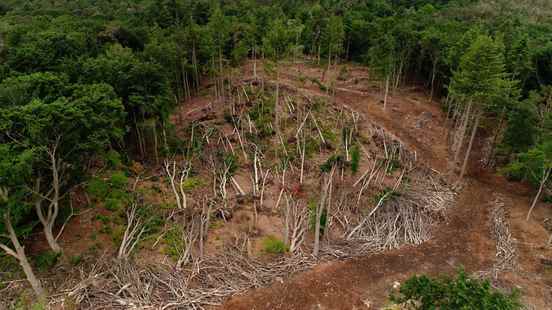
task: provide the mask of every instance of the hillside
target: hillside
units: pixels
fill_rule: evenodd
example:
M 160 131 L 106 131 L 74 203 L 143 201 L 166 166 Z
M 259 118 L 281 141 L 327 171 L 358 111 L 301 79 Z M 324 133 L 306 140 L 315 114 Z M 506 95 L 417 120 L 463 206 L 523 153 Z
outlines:
M 483 309 L 496 310 L 549 309 L 552 299 L 552 22 L 548 1 L 475 0 L 281 1 L 140 0 L 14 1 L 0 2 L 0 309 Z

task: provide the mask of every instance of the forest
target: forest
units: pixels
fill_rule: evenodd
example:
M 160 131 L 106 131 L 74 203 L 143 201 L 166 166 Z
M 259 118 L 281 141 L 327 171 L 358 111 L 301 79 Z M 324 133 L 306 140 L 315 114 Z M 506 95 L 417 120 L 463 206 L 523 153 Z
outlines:
M 503 178 L 505 183 L 525 188 L 521 222 L 544 230 L 552 215 L 552 3 L 545 0 L 320 0 L 316 1 L 208 0 L 2 0 L 0 8 L 0 309 L 31 309 L 196 309 L 224 305 L 227 298 L 254 288 L 267 288 L 278 278 L 312 269 L 320 261 L 349 260 L 432 240 L 436 227 L 463 206 L 462 198 L 472 180 Z M 453 287 L 423 277 L 410 279 L 392 301 L 405 306 L 414 299 L 416 308 L 520 309 L 529 302 L 505 284 L 459 271 L 456 291 L 475 284 L 486 299 L 466 296 L 465 304 L 428 303 L 421 293 Z M 480 197 L 497 208 L 479 214 L 494 233 L 488 238 L 505 257 L 489 274 L 509 269 L 504 262 L 515 264 L 513 235 L 501 198 Z M 552 229 L 540 249 L 552 267 Z M 548 294 L 539 301 L 546 305 L 552 298 L 548 279 Z

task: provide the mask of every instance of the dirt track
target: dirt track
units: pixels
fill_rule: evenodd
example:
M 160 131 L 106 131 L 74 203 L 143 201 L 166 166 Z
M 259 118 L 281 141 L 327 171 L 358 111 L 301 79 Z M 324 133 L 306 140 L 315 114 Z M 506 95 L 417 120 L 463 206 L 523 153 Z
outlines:
M 420 246 L 410 246 L 376 255 L 346 261 L 326 263 L 311 270 L 274 284 L 270 287 L 251 291 L 243 295 L 230 298 L 221 309 L 379 309 L 384 305 L 395 280 L 401 282 L 413 274 L 418 273 L 430 274 L 451 273 L 461 265 L 470 273 L 489 269 L 495 261 L 495 242 L 491 237 L 488 218 L 491 203 L 499 193 L 506 200 L 506 209 L 510 212 L 514 236 L 518 241 L 520 253 L 520 271 L 505 273 L 501 282 L 508 286 L 518 285 L 525 297 L 525 302 L 532 305 L 537 309 L 551 309 L 552 299 L 550 276 L 538 266 L 538 257 L 551 256 L 552 252 L 544 247 L 535 248 L 525 244 L 544 244 L 547 232 L 538 223 L 546 216 L 550 216 L 550 210 L 540 208 L 532 222 L 526 223 L 522 218 L 529 200 L 526 190 L 517 184 L 511 184 L 496 176 L 475 170 L 467 179 L 459 195 L 456 207 L 450 213 L 446 222 L 435 228 L 433 239 Z M 436 104 L 429 104 L 423 95 L 412 93 L 399 93 L 391 98 L 386 112 L 373 94 L 342 86 L 336 95 L 336 103 L 346 105 L 394 134 L 406 144 L 420 154 L 420 159 L 434 169 L 443 172 L 447 169 L 448 156 L 443 115 Z M 432 119 L 424 129 L 414 128 L 414 118 L 426 111 L 432 114 Z M 283 83 L 295 86 L 294 76 L 290 74 L 283 78 Z M 313 87 L 302 89 L 312 94 L 325 95 L 321 91 Z M 302 74 L 320 74 L 320 70 L 304 68 Z

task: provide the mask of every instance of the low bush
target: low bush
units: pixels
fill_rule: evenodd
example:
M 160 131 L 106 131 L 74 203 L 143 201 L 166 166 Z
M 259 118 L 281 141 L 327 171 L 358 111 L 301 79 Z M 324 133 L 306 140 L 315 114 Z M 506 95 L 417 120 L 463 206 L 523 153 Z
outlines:
M 390 300 L 396 304 L 410 305 L 412 309 L 428 310 L 431 309 L 454 309 L 469 310 L 473 309 L 486 310 L 508 310 L 521 309 L 521 305 L 519 301 L 519 293 L 515 290 L 510 294 L 503 293 L 491 287 L 489 281 L 472 278 L 465 274 L 464 270 L 459 270 L 455 278 L 444 276 L 436 278 L 432 278 L 425 276 L 414 276 L 409 279 L 400 287 L 398 295 L 392 294 Z
M 273 236 L 268 236 L 264 238 L 262 242 L 263 246 L 263 250 L 267 253 L 276 254 L 281 254 L 287 252 L 289 249 L 282 240 L 279 239 Z
M 57 262 L 61 254 L 60 253 L 56 253 L 52 251 L 46 251 L 39 254 L 33 258 L 34 264 L 38 270 L 43 272 L 48 270 L 52 268 Z

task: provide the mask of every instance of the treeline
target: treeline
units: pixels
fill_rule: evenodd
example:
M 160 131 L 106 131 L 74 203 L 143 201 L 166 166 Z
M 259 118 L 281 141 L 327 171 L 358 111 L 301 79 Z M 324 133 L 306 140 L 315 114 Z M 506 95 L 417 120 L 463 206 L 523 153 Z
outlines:
M 94 159 L 113 148 L 139 157 L 171 151 L 169 116 L 172 110 L 197 92 L 204 77 L 216 82 L 217 97 L 224 97 L 225 70 L 249 59 L 267 58 L 273 61 L 304 55 L 323 66 L 340 61 L 353 61 L 365 64 L 380 76 L 385 94 L 405 84 L 424 85 L 432 96 L 442 97 L 452 125 L 458 129 L 452 140 L 455 161 L 461 162 L 461 175 L 465 171 L 474 139 L 480 129 L 493 138 L 487 159 L 496 161 L 512 178 L 529 180 L 540 188 L 536 201 L 549 183 L 552 133 L 552 22 L 549 5 L 543 1 L 538 12 L 518 1 L 433 0 L 315 1 L 282 0 L 278 1 L 143 0 L 123 1 L 93 0 L 25 1 L 10 0 L 0 3 L 0 170 L 1 230 L 8 233 L 0 236 L 5 252 L 17 258 L 27 272 L 28 263 L 18 239 L 37 223 L 42 227 L 52 251 L 61 252 L 54 233 L 60 208 L 68 203 L 70 189 L 83 180 Z

